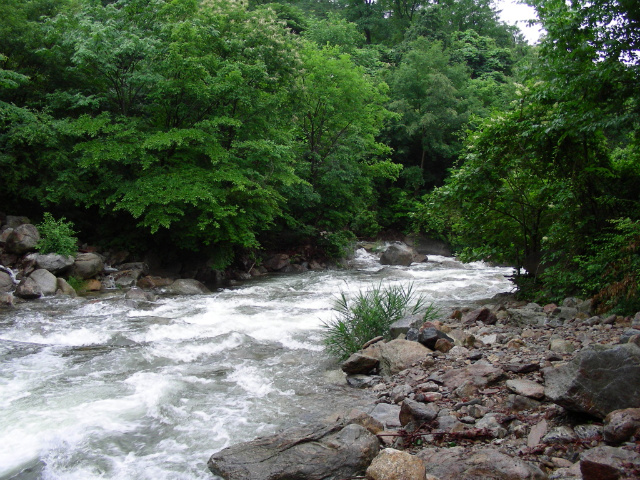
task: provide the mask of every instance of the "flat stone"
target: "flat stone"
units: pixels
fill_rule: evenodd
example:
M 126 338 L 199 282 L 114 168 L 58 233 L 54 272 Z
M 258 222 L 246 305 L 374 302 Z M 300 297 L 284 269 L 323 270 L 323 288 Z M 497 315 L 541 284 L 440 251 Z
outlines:
M 543 419 L 531 428 L 530 432 L 527 438 L 527 447 L 532 448 L 540 444 L 542 439 L 546 434 L 548 430 L 548 425 L 547 421 Z
M 380 403 L 375 405 L 375 406 L 369 413 L 372 417 L 382 423 L 386 429 L 392 429 L 399 428 L 402 426 L 400 422 L 399 416 L 401 408 L 399 405 L 393 405 L 384 403 Z
M 276 435 L 234 445 L 215 454 L 209 459 L 208 466 L 212 473 L 226 479 L 243 480 L 303 479 L 318 480 L 329 478 L 347 478 L 363 474 L 378 453 L 379 443 L 376 436 L 360 425 L 350 424 L 342 428 L 338 425 L 329 426 L 318 424 L 287 430 Z
M 503 454 L 497 450 L 489 448 L 483 448 L 469 452 L 459 446 L 452 448 L 427 448 L 418 452 L 417 456 L 423 460 L 427 474 L 433 475 L 440 480 L 482 479 L 501 480 L 546 480 L 547 476 L 537 467 L 518 458 Z
M 506 385 L 509 390 L 517 394 L 536 399 L 540 399 L 544 397 L 544 386 L 535 382 L 529 380 L 521 379 L 515 379 L 511 380 L 507 380 Z
M 379 365 L 379 359 L 356 352 L 350 356 L 347 360 L 342 363 L 341 368 L 346 374 L 367 374 Z

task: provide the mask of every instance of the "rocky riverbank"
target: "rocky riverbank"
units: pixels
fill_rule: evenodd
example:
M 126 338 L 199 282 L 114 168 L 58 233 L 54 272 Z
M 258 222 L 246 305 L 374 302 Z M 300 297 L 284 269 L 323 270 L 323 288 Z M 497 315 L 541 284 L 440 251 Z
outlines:
M 328 415 L 326 423 L 298 428 L 228 448 L 210 457 L 210 470 L 228 480 L 282 478 L 332 479 L 365 478 L 373 480 L 536 479 L 576 480 L 633 479 L 640 475 L 640 313 L 634 317 L 594 316 L 589 313 L 590 303 L 568 298 L 561 306 L 524 304 L 505 295 L 480 308 L 466 308 L 446 313 L 440 320 L 424 324 L 409 318 L 395 327 L 399 338 L 391 341 L 376 341 L 341 365 L 351 386 L 369 389 L 372 404 L 367 408 Z

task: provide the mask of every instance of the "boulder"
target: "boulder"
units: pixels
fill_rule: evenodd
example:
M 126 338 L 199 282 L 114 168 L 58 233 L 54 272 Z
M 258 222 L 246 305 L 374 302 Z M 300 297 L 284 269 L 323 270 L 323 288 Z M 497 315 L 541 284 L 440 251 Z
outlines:
M 640 468 L 640 454 L 619 448 L 608 446 L 601 446 L 586 451 L 580 455 L 580 470 L 582 474 L 582 480 L 616 480 L 626 478 L 637 478 L 632 472 Z
M 263 265 L 267 270 L 272 271 L 278 271 L 290 264 L 290 257 L 285 254 L 275 254 L 264 260 Z
M 82 279 L 89 279 L 96 276 L 104 270 L 104 263 L 101 257 L 94 253 L 81 253 L 76 256 L 71 272 L 72 275 Z
M 134 287 L 126 292 L 125 297 L 127 300 L 146 301 L 154 301 L 158 298 L 152 293 L 139 288 Z
M 12 293 L 6 292 L 0 292 L 0 307 L 13 307 L 14 305 L 14 298 Z
M 497 322 L 497 318 L 495 314 L 489 309 L 485 307 L 485 308 L 476 309 L 464 315 L 462 319 L 462 323 L 467 324 L 476 324 L 478 321 L 486 325 L 493 325 Z
M 35 250 L 36 245 L 40 240 L 40 235 L 36 227 L 31 224 L 22 224 L 13 229 L 13 230 L 8 236 L 5 243 L 6 250 L 11 253 L 21 254 Z
M 402 426 L 405 426 L 411 422 L 415 423 L 418 426 L 424 423 L 429 422 L 436 418 L 439 412 L 430 404 L 425 404 L 406 398 L 402 403 L 399 415 L 399 419 Z
M 422 325 L 423 321 L 423 317 L 420 315 L 409 315 L 402 318 L 391 324 L 390 329 L 390 338 L 396 338 L 402 334 L 406 335 L 410 329 L 414 329 Z
M 42 296 L 42 292 L 39 286 L 35 280 L 30 277 L 26 277 L 20 282 L 16 288 L 15 292 L 15 296 L 25 299 L 34 299 L 38 298 Z
M 196 295 L 207 294 L 211 292 L 205 285 L 198 281 L 194 279 L 179 279 L 174 281 L 171 285 L 167 287 L 167 293 L 177 295 Z
M 0 271 L 0 292 L 9 292 L 13 290 L 14 288 L 14 282 L 12 277 L 9 273 L 2 271 Z
M 290 429 L 273 436 L 261 438 L 229 447 L 211 456 L 207 465 L 212 473 L 228 480 L 260 480 L 293 479 L 317 480 L 332 478 L 346 478 L 362 474 L 378 453 L 379 445 L 378 438 L 361 425 L 351 424 L 344 427 L 340 424 L 330 425 L 315 424 L 307 426 Z
M 127 288 L 135 286 L 138 280 L 144 272 L 140 269 L 134 269 L 132 270 L 124 270 L 113 273 L 112 277 L 116 286 L 120 288 Z
M 380 365 L 382 376 L 391 376 L 409 367 L 418 362 L 422 361 L 431 351 L 419 343 L 400 339 L 396 339 L 381 345 L 381 352 Z
M 65 271 L 71 268 L 74 264 L 74 257 L 69 255 L 68 256 L 52 253 L 47 254 L 39 254 L 36 258 L 36 267 L 40 269 L 44 269 L 54 274 L 57 274 Z
M 344 372 L 348 374 L 365 374 L 369 373 L 378 366 L 379 362 L 377 358 L 372 357 L 356 352 L 349 357 L 346 361 L 342 363 L 341 367 Z
M 72 297 L 76 297 L 77 293 L 73 287 L 63 278 L 57 278 L 57 285 L 56 294 L 68 295 Z
M 544 480 L 548 477 L 537 467 L 517 458 L 502 453 L 495 449 L 485 448 L 469 452 L 460 446 L 452 448 L 427 448 L 420 451 L 417 456 L 422 459 L 425 465 L 427 474 L 433 475 L 440 480 L 480 479 L 503 480 Z
M 34 280 L 37 284 L 43 296 L 44 295 L 54 295 L 57 290 L 57 278 L 49 271 L 45 269 L 38 269 L 31 273 L 29 277 Z
M 146 276 L 137 280 L 137 286 L 144 289 L 150 289 L 170 286 L 175 280 L 171 278 L 156 276 Z
M 550 367 L 543 370 L 545 378 L 545 396 L 557 404 L 573 411 L 587 413 L 602 419 L 615 410 L 640 407 L 640 347 L 634 344 L 625 344 L 612 347 L 598 345 L 584 349 L 578 353 L 572 361 L 555 367 Z
M 379 453 L 366 471 L 366 478 L 370 480 L 425 480 L 425 467 L 422 461 L 417 457 L 406 452 L 397 450 L 390 448 L 386 448 Z
M 604 439 L 607 443 L 614 444 L 619 444 L 630 440 L 631 438 L 640 434 L 640 408 L 628 408 L 630 409 L 617 410 L 609 413 L 604 420 Z
M 435 255 L 449 257 L 453 255 L 451 248 L 446 242 L 439 240 L 425 237 L 418 234 L 410 234 L 405 237 L 404 242 L 415 250 L 418 254 L 425 255 Z
M 13 229 L 16 228 L 21 225 L 26 224 L 30 224 L 31 222 L 29 218 L 25 216 L 21 216 L 7 215 L 6 218 L 5 222 L 7 226 Z
M 380 263 L 383 265 L 393 265 L 410 266 L 414 259 L 416 251 L 404 244 L 392 244 L 385 250 L 380 259 Z
M 418 342 L 431 350 L 435 350 L 436 343 L 441 339 L 445 339 L 453 344 L 454 339 L 448 336 L 443 332 L 432 327 L 428 327 L 420 330 L 418 336 Z

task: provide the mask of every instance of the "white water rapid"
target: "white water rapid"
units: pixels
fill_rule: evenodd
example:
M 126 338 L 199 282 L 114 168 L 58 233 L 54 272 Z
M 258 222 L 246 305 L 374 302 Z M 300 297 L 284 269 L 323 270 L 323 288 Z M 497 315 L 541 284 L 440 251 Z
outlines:
M 413 283 L 414 289 L 439 305 L 461 305 L 511 290 L 510 269 L 490 267 L 480 263 L 464 265 L 446 257 L 429 257 L 430 262 L 404 267 L 381 267 L 375 257 L 359 249 L 351 270 L 312 272 L 296 275 L 275 275 L 207 295 L 191 297 L 161 297 L 155 302 L 131 302 L 117 291 L 90 298 L 53 297 L 25 303 L 12 310 L 0 311 L 0 479 L 88 480 L 93 479 L 213 480 L 206 463 L 211 454 L 225 447 L 305 421 L 344 405 L 357 404 L 363 393 L 347 387 L 337 365 L 323 353 L 320 336 L 322 322 L 331 318 L 332 301 L 341 290 L 355 292 L 377 284 Z

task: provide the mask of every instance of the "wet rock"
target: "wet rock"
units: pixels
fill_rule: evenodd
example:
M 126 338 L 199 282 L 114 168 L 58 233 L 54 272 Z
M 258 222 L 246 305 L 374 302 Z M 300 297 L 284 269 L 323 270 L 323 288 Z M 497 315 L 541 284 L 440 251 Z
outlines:
M 101 257 L 94 253 L 81 253 L 76 256 L 71 272 L 72 275 L 82 279 L 89 279 L 96 276 L 104 270 L 104 263 Z
M 76 297 L 77 293 L 73 287 L 63 278 L 57 278 L 56 287 L 56 294 L 68 295 L 72 297 Z
M 540 399 L 544 397 L 544 386 L 532 381 L 523 379 L 515 379 L 513 380 L 507 380 L 506 385 L 509 390 L 517 394 L 536 399 Z
M 291 429 L 270 437 L 261 438 L 229 447 L 215 454 L 209 459 L 208 466 L 212 473 L 228 480 L 253 480 L 298 479 L 318 480 L 330 478 L 345 478 L 362 474 L 371 463 L 378 453 L 379 443 L 376 436 L 360 425 L 352 424 L 342 427 L 338 424 L 333 426 L 313 425 Z
M 5 246 L 6 251 L 10 253 L 21 254 L 35 250 L 36 245 L 40 240 L 40 235 L 36 227 L 31 224 L 21 224 L 13 229 L 6 239 Z
M 4 307 L 5 308 L 14 306 L 14 298 L 12 293 L 6 292 L 0 292 L 0 307 Z
M 640 347 L 634 344 L 626 344 L 613 347 L 593 346 L 580 351 L 571 362 L 555 367 L 544 368 L 545 382 L 545 395 L 554 402 L 570 410 L 587 413 L 602 418 L 614 410 L 640 407 Z
M 413 261 L 416 254 L 415 250 L 403 244 L 391 244 L 381 256 L 380 261 L 381 265 L 393 265 L 410 266 Z
M 137 287 L 145 289 L 151 289 L 165 287 L 170 286 L 174 281 L 174 279 L 166 277 L 154 276 L 144 276 L 137 281 Z
M 616 480 L 624 478 L 634 478 L 635 476 L 627 476 L 626 473 L 635 468 L 636 469 L 640 467 L 640 455 L 636 453 L 618 448 L 607 446 L 601 446 L 585 451 L 580 458 L 580 469 L 583 480 Z
M 431 351 L 419 343 L 400 339 L 396 339 L 387 343 L 381 344 L 381 352 L 380 365 L 381 371 L 384 376 L 389 376 L 399 372 L 423 360 Z
M 386 448 L 379 453 L 366 471 L 366 478 L 370 480 L 425 480 L 425 467 L 423 462 L 417 457 L 408 453 L 390 448 Z
M 354 374 L 352 375 L 347 375 L 346 380 L 348 385 L 354 388 L 370 388 L 377 384 L 381 381 L 381 377 L 379 376 L 359 374 Z
M 445 339 L 452 343 L 455 341 L 443 332 L 440 331 L 432 327 L 427 327 L 429 328 L 420 329 L 418 336 L 418 342 L 425 346 L 431 350 L 434 350 L 436 344 L 439 339 Z
M 142 274 L 142 270 L 123 270 L 115 273 L 112 276 L 115 282 L 115 285 L 120 288 L 127 288 L 132 287 L 136 285 L 138 280 Z
M 36 282 L 39 288 L 42 295 L 54 295 L 57 290 L 57 278 L 49 271 L 45 269 L 38 269 L 31 273 L 30 278 Z
M 356 352 L 350 356 L 347 360 L 342 363 L 341 368 L 346 374 L 368 374 L 379 365 L 379 359 Z
M 167 289 L 167 293 L 175 295 L 198 295 L 207 294 L 211 292 L 205 285 L 198 281 L 194 279 L 178 279 L 173 282 Z
M 407 398 L 402 403 L 399 415 L 400 425 L 405 426 L 411 422 L 413 422 L 417 425 L 431 421 L 437 417 L 438 412 L 434 407 L 429 404 L 424 404 Z
M 134 287 L 128 290 L 125 295 L 125 298 L 129 300 L 142 301 L 153 301 L 157 300 L 157 297 L 151 293 L 143 290 L 143 289 Z
M 606 442 L 614 445 L 629 441 L 634 436 L 640 435 L 640 408 L 631 408 L 627 409 L 612 411 L 605 417 L 604 424 L 604 439 Z
M 86 280 L 83 284 L 82 289 L 83 290 L 87 292 L 96 291 L 100 291 L 104 288 L 100 280 L 94 279 L 90 279 Z
M 42 297 L 42 292 L 38 284 L 35 280 L 30 277 L 26 277 L 18 285 L 14 293 L 17 297 L 29 300 L 30 299 L 36 299 Z
M 548 477 L 537 467 L 529 464 L 518 458 L 503 454 L 497 450 L 489 448 L 484 448 L 469 452 L 460 447 L 455 447 L 450 449 L 438 448 L 429 448 L 421 451 L 416 455 L 423 460 L 427 474 L 431 474 L 441 480 L 480 479 L 505 480 L 543 480 Z
M 264 267 L 271 271 L 278 271 L 290 264 L 290 257 L 285 254 L 276 254 L 267 258 L 263 263 Z
M 3 271 L 0 271 L 0 292 L 9 292 L 13 290 L 14 288 L 14 284 L 12 276 L 7 273 Z
M 36 256 L 36 264 L 37 268 L 47 270 L 54 274 L 58 274 L 68 270 L 73 266 L 75 261 L 73 256 L 69 255 L 68 256 L 52 253 L 48 254 L 40 254 Z

